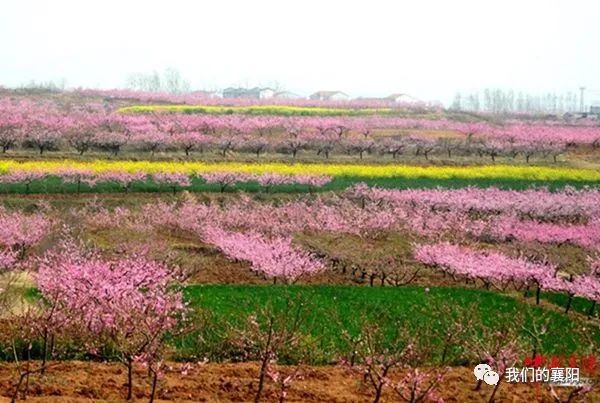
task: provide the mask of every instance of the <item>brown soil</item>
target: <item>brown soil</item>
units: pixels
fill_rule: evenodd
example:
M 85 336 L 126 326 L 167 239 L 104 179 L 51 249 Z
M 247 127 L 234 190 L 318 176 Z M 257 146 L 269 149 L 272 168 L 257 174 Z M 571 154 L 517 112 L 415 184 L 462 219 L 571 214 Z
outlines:
M 125 381 L 126 377 L 125 367 L 116 363 L 101 363 L 73 361 L 54 363 L 43 378 L 36 374 L 30 377 L 28 399 L 39 402 L 125 401 L 126 393 Z M 164 378 L 158 383 L 157 398 L 163 401 L 204 401 L 217 402 L 228 401 L 245 402 L 253 400 L 257 385 L 258 363 L 218 364 L 194 364 L 186 375 L 181 374 L 182 363 L 172 363 Z M 355 402 L 372 401 L 372 389 L 361 382 L 361 376 L 346 368 L 326 366 L 322 367 L 307 367 L 302 369 L 303 378 L 292 383 L 286 400 L 300 402 Z M 446 402 L 487 402 L 494 387 L 484 384 L 479 391 L 473 391 L 475 384 L 471 368 L 458 367 L 450 369 L 439 389 L 440 394 Z M 532 385 L 501 384 L 496 396 L 496 402 L 551 402 L 550 393 L 544 388 Z M 14 367 L 6 363 L 0 365 L 0 402 L 7 401 L 12 392 L 16 373 Z M 146 370 L 137 367 L 134 377 L 134 400 L 143 401 L 148 400 L 150 388 Z M 264 401 L 278 401 L 278 392 L 274 384 L 268 380 L 264 394 Z M 399 401 L 388 389 L 383 398 L 384 402 Z M 582 401 L 599 401 L 600 395 L 596 394 Z M 282 373 L 290 372 L 290 368 L 283 367 Z M 564 396 L 570 390 L 561 390 Z

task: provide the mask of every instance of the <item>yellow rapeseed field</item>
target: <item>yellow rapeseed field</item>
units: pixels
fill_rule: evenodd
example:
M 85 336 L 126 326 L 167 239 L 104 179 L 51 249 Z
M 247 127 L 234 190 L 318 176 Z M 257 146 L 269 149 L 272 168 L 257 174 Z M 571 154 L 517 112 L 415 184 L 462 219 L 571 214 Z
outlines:
M 267 105 L 233 106 L 212 105 L 134 105 L 119 109 L 118 112 L 128 114 L 139 114 L 159 112 L 164 113 L 210 114 L 214 115 L 233 114 L 258 115 L 293 116 L 355 116 L 378 115 L 386 115 L 398 113 L 398 111 L 390 108 L 330 108 L 309 106 Z
M 378 165 L 356 164 L 298 163 L 293 164 L 279 163 L 253 163 L 231 162 L 212 163 L 196 162 L 115 161 L 106 160 L 86 161 L 65 160 L 53 161 L 32 161 L 24 162 L 13 160 L 2 160 L 0 164 L 0 172 L 15 170 L 31 170 L 51 173 L 65 168 L 90 169 L 96 172 L 122 170 L 130 172 L 141 171 L 148 173 L 161 172 L 180 172 L 192 174 L 204 172 L 225 171 L 241 172 L 259 174 L 263 173 L 298 174 L 322 174 L 336 177 L 379 178 L 395 178 L 460 179 L 500 179 L 550 181 L 600 181 L 600 171 L 591 169 L 581 169 L 556 167 L 497 165 L 463 167 L 443 166 Z

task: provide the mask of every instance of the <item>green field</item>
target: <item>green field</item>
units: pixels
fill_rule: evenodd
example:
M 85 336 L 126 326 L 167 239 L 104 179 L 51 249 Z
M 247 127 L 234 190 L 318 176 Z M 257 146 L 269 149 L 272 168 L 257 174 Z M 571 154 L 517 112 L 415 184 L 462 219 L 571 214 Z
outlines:
M 206 324 L 200 332 L 203 343 L 195 343 L 193 337 L 180 342 L 178 354 L 181 359 L 206 356 L 216 360 L 230 359 L 239 354 L 232 346 L 231 339 L 236 333 L 235 329 L 244 328 L 248 316 L 265 309 L 278 315 L 293 315 L 299 308 L 305 319 L 302 323 L 301 330 L 311 344 L 308 361 L 318 364 L 333 362 L 338 357 L 348 353 L 348 347 L 342 334 L 344 330 L 353 335 L 358 335 L 365 320 L 380 324 L 391 342 L 396 330 L 403 328 L 410 329 L 412 334 L 422 335 L 422 342 L 435 346 L 430 363 L 440 363 L 442 337 L 447 329 L 473 309 L 475 320 L 472 331 L 498 330 L 507 325 L 514 325 L 522 322 L 523 329 L 517 325 L 515 335 L 522 338 L 525 346 L 530 342 L 524 329 L 546 322 L 552 324 L 541 338 L 541 351 L 545 354 L 566 354 L 581 352 L 586 343 L 580 332 L 584 320 L 572 314 L 567 316 L 552 309 L 544 308 L 520 301 L 510 296 L 482 290 L 447 287 L 431 287 L 427 292 L 424 287 L 412 286 L 398 288 L 326 286 L 260 286 L 238 285 L 194 285 L 186 288 L 185 293 L 191 305 L 209 314 Z M 468 352 L 463 350 L 467 345 L 458 340 L 444 362 L 460 366 L 467 364 Z M 594 325 L 586 327 L 593 340 L 600 344 L 600 329 Z M 576 309 L 583 310 L 590 306 L 579 300 Z M 289 355 L 288 360 L 292 362 L 301 358 Z
M 237 339 L 248 327 L 248 318 L 253 314 L 261 324 L 270 314 L 286 323 L 301 316 L 299 330 L 303 348 L 282 351 L 282 362 L 293 363 L 302 362 L 315 365 L 334 363 L 338 358 L 352 354 L 347 335 L 357 338 L 366 322 L 381 326 L 385 344 L 398 343 L 398 332 L 404 329 L 419 337 L 419 342 L 432 348 L 426 364 L 470 365 L 473 358 L 468 351 L 472 335 L 498 331 L 510 327 L 514 337 L 519 339 L 525 351 L 530 351 L 533 343 L 527 331 L 548 324 L 548 330 L 541 336 L 538 351 L 546 355 L 565 355 L 586 353 L 589 342 L 600 344 L 600 328 L 595 324 L 590 324 L 583 315 L 589 311 L 590 302 L 579 298 L 574 299 L 570 315 L 560 312 L 567 300 L 560 294 L 542 293 L 543 306 L 536 306 L 532 297 L 527 303 L 520 297 L 482 290 L 457 287 L 373 287 L 326 285 L 295 286 L 273 285 L 191 285 L 185 287 L 184 294 L 194 312 L 195 331 L 171 340 L 175 359 L 186 361 L 207 357 L 212 361 L 243 360 L 248 351 L 242 351 Z M 473 319 L 469 334 L 459 335 L 448 349 L 442 363 L 443 340 L 446 331 L 467 318 Z M 35 287 L 25 290 L 25 298 L 30 301 L 40 297 Z M 41 355 L 41 346 L 34 342 L 32 357 L 37 358 Z M 63 358 L 82 358 L 79 353 L 72 354 L 66 351 Z M 0 354 L 0 359 L 10 359 L 9 349 Z
M 546 187 L 550 189 L 558 189 L 570 186 L 575 188 L 592 187 L 600 187 L 600 182 L 594 181 L 538 180 L 496 179 L 473 179 L 451 178 L 443 179 L 421 178 L 371 178 L 347 176 L 336 177 L 328 184 L 320 188 L 312 189 L 305 185 L 282 185 L 272 186 L 269 191 L 273 193 L 301 193 L 343 190 L 357 183 L 365 183 L 371 186 L 394 189 L 447 187 L 445 188 L 461 188 L 469 186 L 480 187 L 497 187 L 503 189 L 513 189 L 518 190 L 536 187 Z M 65 193 L 72 194 L 78 192 L 77 184 L 64 184 L 58 177 L 49 177 L 42 180 L 33 181 L 28 187 L 24 184 L 0 184 L 0 194 L 24 194 Z M 113 193 L 124 192 L 124 187 L 114 183 L 100 183 L 92 188 L 85 184 L 81 184 L 79 192 L 83 193 Z M 130 188 L 129 192 L 172 192 L 172 188 L 166 185 L 158 185 L 150 181 L 133 183 Z M 220 192 L 220 186 L 216 184 L 206 184 L 202 179 L 192 178 L 192 186 L 185 189 L 194 192 Z M 255 182 L 248 182 L 226 187 L 225 191 L 263 192 L 266 190 Z

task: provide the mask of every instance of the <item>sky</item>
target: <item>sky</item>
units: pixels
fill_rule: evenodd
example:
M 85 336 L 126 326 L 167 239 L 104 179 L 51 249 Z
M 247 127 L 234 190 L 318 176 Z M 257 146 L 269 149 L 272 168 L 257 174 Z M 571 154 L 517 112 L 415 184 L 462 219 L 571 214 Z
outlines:
M 175 68 L 197 89 L 216 89 L 231 86 L 275 86 L 304 95 L 320 90 L 341 90 L 352 96 L 384 96 L 393 93 L 406 93 L 423 100 L 449 102 L 457 91 L 465 93 L 489 87 L 511 89 L 533 93 L 577 91 L 580 86 L 587 86 L 589 96 L 600 98 L 600 1 L 568 0 L 479 0 L 347 1 L 327 0 L 221 0 L 217 1 L 93 0 L 2 0 L 0 16 L 0 85 L 12 87 L 34 81 L 65 80 L 68 87 L 118 88 L 124 86 L 128 75 Z

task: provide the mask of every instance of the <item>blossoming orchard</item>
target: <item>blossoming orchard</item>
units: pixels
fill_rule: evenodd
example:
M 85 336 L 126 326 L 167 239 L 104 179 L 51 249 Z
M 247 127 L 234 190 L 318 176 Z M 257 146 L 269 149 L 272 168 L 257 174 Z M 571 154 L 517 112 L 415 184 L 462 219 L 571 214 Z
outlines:
M 163 74 L 132 74 L 127 89 L 62 88 L 35 84 L 0 90 L 0 401 L 351 402 L 600 402 L 600 108 L 582 95 L 550 93 L 538 96 L 494 89 L 467 96 L 458 94 L 452 105 L 420 100 L 404 93 L 382 98 L 349 97 L 343 91 L 318 91 L 306 99 L 282 88 L 227 88 L 220 92 L 196 91 L 173 69 Z M 348 34 L 340 28 L 329 40 L 328 59 L 299 53 L 293 64 L 305 59 L 341 74 L 364 61 L 388 68 L 376 53 L 347 53 Z M 232 30 L 252 49 L 254 27 L 242 33 L 229 17 L 198 13 L 198 31 L 215 19 L 231 25 L 207 34 L 189 35 L 207 70 L 211 66 L 211 46 Z M 181 42 L 189 24 L 173 27 L 162 19 L 160 25 L 129 32 L 137 44 L 159 49 L 154 30 L 167 37 L 181 27 Z M 256 24 L 267 22 L 269 39 L 288 36 L 267 13 Z M 391 41 L 382 33 L 368 43 L 386 43 L 402 55 L 410 46 Z M 473 44 L 467 59 L 476 66 L 484 57 Z M 144 52 L 138 49 L 113 59 L 125 64 Z M 442 60 L 450 55 L 429 45 L 422 49 Z M 306 36 L 288 46 L 309 43 L 313 29 L 296 30 Z M 85 54 L 105 52 L 90 42 Z M 113 21 L 101 29 L 104 34 L 123 22 Z M 428 85 L 446 80 L 427 75 Z M 70 18 L 74 28 L 87 19 Z M 344 29 L 364 31 L 357 23 Z M 380 73 L 372 70 L 368 82 Z M 579 40 L 569 46 L 584 47 Z

